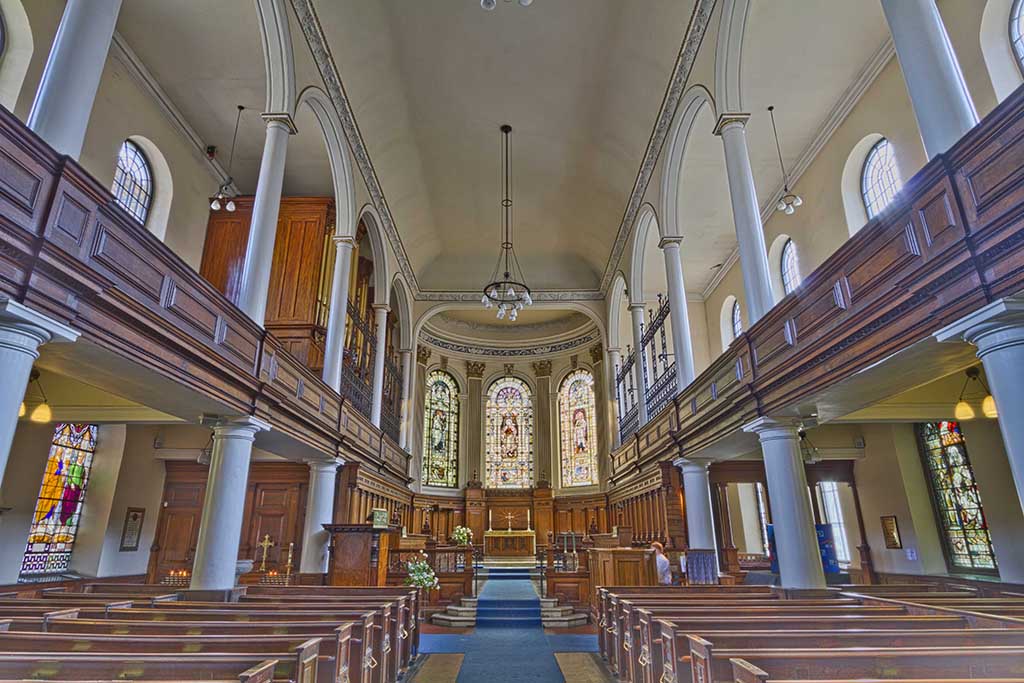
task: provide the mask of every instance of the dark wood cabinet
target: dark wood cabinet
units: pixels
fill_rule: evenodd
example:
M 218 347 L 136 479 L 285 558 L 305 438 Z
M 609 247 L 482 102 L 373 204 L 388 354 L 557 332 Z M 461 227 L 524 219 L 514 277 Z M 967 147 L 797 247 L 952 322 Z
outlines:
M 335 227 L 334 200 L 327 197 L 283 197 L 279 212 L 264 325 L 281 342 L 285 349 L 311 369 L 320 370 L 323 366 L 323 343 L 326 332 L 335 249 L 332 239 Z M 224 209 L 210 212 L 200 273 L 234 303 L 238 301 L 253 208 L 253 196 L 235 197 L 236 210 L 230 213 Z

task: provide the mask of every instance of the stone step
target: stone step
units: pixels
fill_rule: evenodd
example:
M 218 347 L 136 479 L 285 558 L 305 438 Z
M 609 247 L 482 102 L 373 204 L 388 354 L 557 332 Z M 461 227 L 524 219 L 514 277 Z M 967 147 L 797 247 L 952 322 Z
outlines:
M 478 599 L 476 598 L 465 598 L 465 597 L 461 599 L 461 607 L 469 607 L 476 608 Z
M 546 617 L 542 618 L 542 625 L 546 628 L 571 628 L 586 625 L 589 621 L 589 616 L 585 613 L 580 612 L 578 613 L 571 613 L 564 616 L 549 618 Z
M 541 608 L 541 612 L 542 618 L 546 619 L 551 618 L 559 618 L 571 615 L 574 613 L 574 609 L 570 606 L 564 606 L 560 607 Z
M 541 608 L 552 608 L 558 605 L 558 598 L 540 598 Z
M 465 617 L 475 617 L 477 612 L 477 607 L 472 607 L 449 605 L 446 610 L 447 613 L 454 616 Z
M 460 628 L 473 627 L 476 622 L 475 617 L 456 616 L 446 612 L 440 612 L 434 614 L 431 619 L 432 623 L 440 626 Z

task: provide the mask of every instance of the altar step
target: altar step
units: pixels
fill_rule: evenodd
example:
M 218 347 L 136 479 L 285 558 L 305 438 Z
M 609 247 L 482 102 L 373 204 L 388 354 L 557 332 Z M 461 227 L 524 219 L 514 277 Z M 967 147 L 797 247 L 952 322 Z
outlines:
M 584 625 L 588 622 L 588 615 L 584 612 L 576 612 L 571 606 L 559 606 L 556 598 L 539 599 L 539 607 L 526 605 L 529 601 L 492 600 L 484 602 L 484 606 L 479 606 L 477 598 L 463 598 L 460 605 L 449 605 L 445 612 L 434 613 L 431 620 L 434 624 L 447 627 L 466 628 L 491 625 L 496 626 L 537 625 L 538 621 L 544 628 L 566 628 Z
M 478 574 L 481 579 L 492 580 L 533 580 L 540 578 L 540 571 L 531 566 L 529 567 L 486 566 L 478 570 Z
M 526 568 L 531 569 L 536 567 L 536 559 L 531 556 L 515 556 L 509 557 L 485 556 L 483 560 L 483 566 L 486 568 Z

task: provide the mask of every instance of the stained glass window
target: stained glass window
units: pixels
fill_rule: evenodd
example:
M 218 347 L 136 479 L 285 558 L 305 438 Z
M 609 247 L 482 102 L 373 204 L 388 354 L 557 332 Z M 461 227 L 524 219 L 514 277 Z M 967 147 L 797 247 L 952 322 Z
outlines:
M 734 339 L 738 338 L 743 332 L 740 308 L 738 301 L 734 301 L 732 305 L 731 316 L 732 330 Z
M 561 479 L 563 487 L 581 486 L 597 484 L 596 407 L 593 376 L 588 370 L 578 369 L 566 376 L 561 385 L 558 397 L 561 452 Z
M 56 427 L 33 517 L 21 570 L 21 578 L 68 571 L 96 445 L 97 425 L 61 423 Z
M 946 550 L 947 560 L 954 570 L 996 570 L 996 562 L 978 488 L 968 456 L 965 441 L 958 422 L 942 421 L 917 425 L 920 448 Z
M 423 485 L 449 487 L 454 488 L 458 486 L 458 458 L 459 398 L 458 385 L 449 373 L 437 369 L 428 375 L 426 386 L 426 402 L 424 420 Z
M 1024 73 L 1024 0 L 1016 0 L 1011 11 L 1010 24 L 1010 38 L 1017 61 L 1020 68 Z
M 787 295 L 793 292 L 799 285 L 801 281 L 796 246 L 792 239 L 788 239 L 785 244 L 782 250 L 780 267 L 784 293 Z
M 902 188 L 902 181 L 900 180 L 893 147 L 887 139 L 883 138 L 872 147 L 867 156 L 863 168 L 861 186 L 863 199 L 868 219 L 873 218 L 888 206 Z
M 534 416 L 530 388 L 522 381 L 513 377 L 505 377 L 495 381 L 490 387 L 486 406 L 485 427 L 486 454 L 485 458 L 486 486 L 490 488 L 527 488 L 532 486 L 534 478 L 533 454 Z
M 145 225 L 152 200 L 153 186 L 151 169 L 148 161 L 140 148 L 129 140 L 125 140 L 121 147 L 118 156 L 112 191 L 117 201 L 124 209 L 141 223 Z

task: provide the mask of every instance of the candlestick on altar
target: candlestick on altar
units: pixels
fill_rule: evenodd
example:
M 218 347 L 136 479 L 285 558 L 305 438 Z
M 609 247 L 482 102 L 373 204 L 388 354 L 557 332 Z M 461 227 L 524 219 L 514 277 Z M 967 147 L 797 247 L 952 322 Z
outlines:
M 488 531 L 489 531 L 493 530 L 492 523 L 492 514 L 493 510 L 489 509 L 488 510 Z
M 293 566 L 293 560 L 294 542 L 290 542 L 289 545 L 286 566 L 286 583 L 288 582 Z
M 531 513 L 530 508 L 527 508 L 527 531 L 532 530 L 531 525 Z

